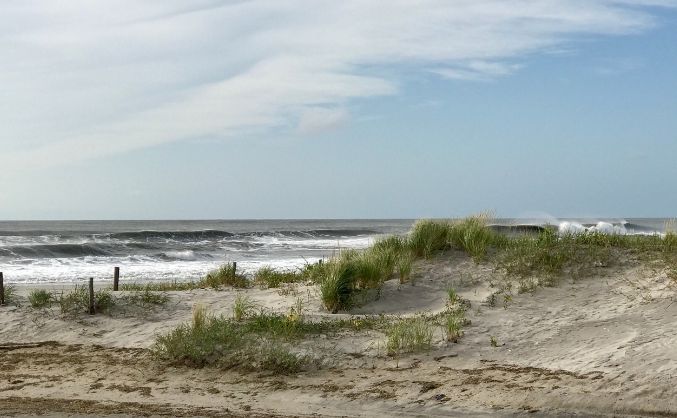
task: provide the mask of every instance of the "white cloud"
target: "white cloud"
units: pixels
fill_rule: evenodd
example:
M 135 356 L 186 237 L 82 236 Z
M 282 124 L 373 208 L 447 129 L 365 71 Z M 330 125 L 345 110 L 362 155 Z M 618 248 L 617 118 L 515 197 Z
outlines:
M 648 6 L 675 6 L 675 1 L 627 0 L 392 0 L 385 2 L 369 0 L 230 0 L 193 2 L 189 9 L 181 0 L 136 1 L 128 0 L 49 2 L 29 0 L 0 3 L 0 111 L 0 164 L 7 166 L 41 166 L 103 156 L 202 136 L 224 138 L 252 130 L 297 128 L 299 132 L 319 131 L 344 122 L 352 99 L 397 94 L 399 68 L 416 69 L 445 77 L 481 80 L 504 76 L 520 69 L 516 62 L 528 54 L 568 47 L 576 36 L 628 34 L 646 30 L 654 24 Z
M 304 110 L 301 114 L 297 128 L 299 133 L 309 135 L 320 133 L 335 129 L 341 126 L 347 122 L 349 118 L 349 114 L 346 109 L 340 108 L 334 108 L 315 107 Z

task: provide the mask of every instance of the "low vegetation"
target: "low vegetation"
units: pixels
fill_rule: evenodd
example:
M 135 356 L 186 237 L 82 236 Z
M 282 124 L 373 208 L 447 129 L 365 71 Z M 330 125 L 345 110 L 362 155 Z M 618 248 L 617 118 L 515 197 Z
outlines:
M 254 283 L 262 288 L 279 288 L 282 284 L 297 283 L 307 281 L 308 279 L 303 273 L 302 271 L 282 271 L 276 270 L 266 265 L 255 272 L 253 278 Z
M 259 370 L 282 374 L 294 373 L 317 363 L 311 357 L 291 352 L 288 340 L 301 337 L 309 333 L 323 331 L 326 327 L 324 323 L 315 324 L 294 320 L 282 315 L 268 314 L 262 311 L 255 315 L 243 315 L 238 318 L 229 318 L 210 314 L 202 307 L 198 306 L 194 310 L 192 322 L 180 325 L 168 333 L 158 336 L 152 350 L 160 360 L 197 367 L 211 366 L 225 368 L 234 368 L 242 370 Z
M 237 273 L 235 263 L 228 263 L 209 273 L 197 283 L 199 288 L 205 288 L 207 287 L 217 289 L 226 286 L 238 288 L 245 288 L 250 287 L 251 282 L 247 279 L 245 275 Z
M 63 291 L 58 295 L 57 301 L 62 315 L 68 317 L 75 317 L 89 312 L 89 292 L 87 287 L 83 285 L 76 285 L 73 289 L 67 292 Z M 101 289 L 94 292 L 94 307 L 96 312 L 101 313 L 109 313 L 116 301 L 109 289 Z
M 9 305 L 10 304 L 16 304 L 17 302 L 16 288 L 15 285 L 11 284 L 5 284 L 4 289 L 4 300 L 5 304 Z
M 159 282 L 137 283 L 121 283 L 119 286 L 119 290 L 133 292 L 139 291 L 156 292 L 179 291 L 188 291 L 198 289 L 200 288 L 198 282 L 192 281 L 175 281 Z
M 415 318 L 405 319 L 398 321 L 391 325 L 386 334 L 387 337 L 386 348 L 389 355 L 397 356 L 403 353 L 417 352 L 431 349 L 434 330 L 433 324 L 424 317 L 417 317 Z
M 30 291 L 28 298 L 28 300 L 32 308 L 40 309 L 50 307 L 52 303 L 53 298 L 51 293 L 43 289 L 35 289 Z

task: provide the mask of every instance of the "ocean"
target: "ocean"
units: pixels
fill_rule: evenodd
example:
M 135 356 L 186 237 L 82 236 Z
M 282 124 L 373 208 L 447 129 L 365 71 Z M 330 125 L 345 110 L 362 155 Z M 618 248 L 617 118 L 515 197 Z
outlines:
M 329 256 L 344 248 L 366 249 L 379 236 L 407 233 L 415 220 L 212 220 L 208 221 L 0 221 L 0 271 L 4 273 L 5 281 L 13 283 L 48 283 L 79 282 L 93 276 L 97 281 L 112 280 L 113 266 L 121 267 L 121 281 L 140 282 L 170 280 L 192 280 L 203 276 L 209 271 L 227 262 L 237 262 L 238 270 L 248 273 L 262 266 L 269 266 L 280 269 L 293 269 Z M 608 222 L 630 234 L 651 234 L 665 232 L 667 219 L 552 219 L 496 219 L 495 224 L 502 229 L 508 229 L 548 225 L 562 225 L 564 221 L 587 227 L 594 226 L 600 221 Z

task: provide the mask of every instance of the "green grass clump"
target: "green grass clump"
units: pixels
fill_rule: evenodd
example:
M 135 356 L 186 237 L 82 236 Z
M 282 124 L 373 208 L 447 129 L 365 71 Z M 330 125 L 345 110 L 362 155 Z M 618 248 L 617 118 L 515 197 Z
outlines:
M 249 280 L 243 275 L 236 273 L 236 264 L 232 263 L 228 263 L 209 273 L 197 283 L 199 287 L 210 287 L 214 289 L 217 289 L 224 286 L 229 286 L 237 288 L 248 288 L 250 284 Z
M 122 297 L 126 303 L 144 308 L 160 306 L 165 306 L 169 302 L 170 298 L 166 293 L 150 290 L 150 288 L 143 288 L 143 290 L 132 292 Z
M 5 304 L 9 305 L 10 304 L 16 304 L 18 299 L 15 285 L 11 284 L 5 284 L 4 289 L 4 300 Z
M 311 363 L 310 358 L 293 353 L 264 328 L 254 332 L 258 325 L 251 322 L 239 324 L 222 316 L 218 317 L 210 315 L 203 307 L 199 306 L 194 309 L 192 322 L 180 325 L 172 331 L 157 337 L 152 349 L 156 357 L 162 360 L 196 367 L 213 366 L 227 369 L 234 368 L 245 370 L 261 370 L 281 374 L 293 373 L 301 370 Z
M 343 262 L 337 260 L 329 264 L 326 274 L 326 276 L 320 285 L 321 298 L 324 305 L 327 310 L 333 313 L 343 310 L 349 309 L 352 305 L 352 295 L 354 287 L 354 279 L 356 274 L 355 267 L 348 262 Z
M 83 285 L 75 285 L 74 289 L 65 293 L 62 291 L 57 300 L 62 315 L 66 316 L 75 317 L 89 312 L 89 295 L 88 288 Z M 107 313 L 115 306 L 116 301 L 110 290 L 106 289 L 101 289 L 94 292 L 94 305 L 96 313 Z
M 407 252 L 398 259 L 397 269 L 398 269 L 399 280 L 401 284 L 408 283 L 411 279 L 411 275 L 414 258 L 412 254 Z
M 394 323 L 386 333 L 387 339 L 386 346 L 389 355 L 398 355 L 402 353 L 417 352 L 431 349 L 433 334 L 433 326 L 423 317 L 416 318 L 406 319 Z
M 257 306 L 255 302 L 249 297 L 245 295 L 237 295 L 234 301 L 233 310 L 233 316 L 236 321 L 241 321 L 245 318 L 249 316 L 256 310 Z
M 479 262 L 485 258 L 489 249 L 492 245 L 496 245 L 502 242 L 500 235 L 488 227 L 491 216 L 487 214 L 481 214 L 468 217 L 453 223 L 449 229 L 449 242 L 452 247 L 464 251 L 472 257 L 475 261 Z
M 137 283 L 124 283 L 120 284 L 119 289 L 123 291 L 141 291 L 156 292 L 179 291 L 185 291 L 194 290 L 200 288 L 197 282 L 189 281 L 178 281 L 161 282 L 150 282 L 141 284 Z
M 265 266 L 257 270 L 254 275 L 254 283 L 263 288 L 278 288 L 281 284 L 302 282 L 306 280 L 306 278 L 302 272 L 292 271 L 279 271 L 267 266 Z
M 46 308 L 50 306 L 53 300 L 51 293 L 43 289 L 35 289 L 30 291 L 28 298 L 29 304 L 30 302 L 31 307 L 38 309 Z
M 463 333 L 462 329 L 465 324 L 466 319 L 462 313 L 456 312 L 449 312 L 444 317 L 442 326 L 446 336 L 447 341 L 456 343 L 462 337 Z
M 408 239 L 408 244 L 412 252 L 418 257 L 430 258 L 436 252 L 448 248 L 450 233 L 452 226 L 449 222 L 445 221 L 425 220 L 419 220 L 413 226 Z

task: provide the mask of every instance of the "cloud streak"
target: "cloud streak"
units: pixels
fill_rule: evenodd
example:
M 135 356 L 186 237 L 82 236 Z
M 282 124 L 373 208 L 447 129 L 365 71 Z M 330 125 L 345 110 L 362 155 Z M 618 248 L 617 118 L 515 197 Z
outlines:
M 352 100 L 397 94 L 405 72 L 418 71 L 435 77 L 485 81 L 519 71 L 524 56 L 570 46 L 578 37 L 630 34 L 648 30 L 655 24 L 651 6 L 676 6 L 673 1 L 621 0 L 502 0 L 344 1 L 306 0 L 196 1 L 187 9 L 184 2 L 168 0 L 140 2 L 131 0 L 91 2 L 76 0 L 58 4 L 27 0 L 0 4 L 0 119 L 0 164 L 17 167 L 47 166 L 100 157 L 168 143 L 206 137 L 223 138 L 275 129 L 314 134 L 346 122 Z

